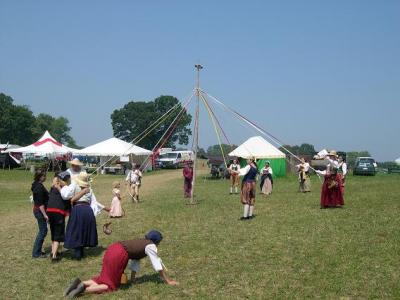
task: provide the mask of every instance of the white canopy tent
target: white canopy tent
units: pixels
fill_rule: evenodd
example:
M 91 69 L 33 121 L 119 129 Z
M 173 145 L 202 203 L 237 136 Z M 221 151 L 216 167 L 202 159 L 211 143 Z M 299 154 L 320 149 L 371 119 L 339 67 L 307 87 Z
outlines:
M 47 130 L 40 139 L 34 143 L 30 145 L 24 147 L 8 149 L 3 152 L 9 153 L 10 152 L 27 154 L 31 154 L 45 156 L 50 158 L 54 158 L 58 155 L 64 155 L 78 150 L 76 149 L 70 148 L 62 144 L 53 138 Z
M 260 136 L 256 136 L 250 138 L 227 155 L 234 157 L 239 157 L 247 159 L 253 157 L 257 159 L 271 158 L 284 158 L 286 157 L 284 153 Z
M 399 158 L 395 160 L 395 163 L 398 165 L 400 165 L 400 156 Z
M 107 156 L 122 156 L 135 155 L 137 156 L 150 155 L 153 153 L 148 150 L 114 137 L 106 140 L 79 150 L 72 152 L 76 156 L 80 155 L 87 156 L 98 156 L 102 157 Z

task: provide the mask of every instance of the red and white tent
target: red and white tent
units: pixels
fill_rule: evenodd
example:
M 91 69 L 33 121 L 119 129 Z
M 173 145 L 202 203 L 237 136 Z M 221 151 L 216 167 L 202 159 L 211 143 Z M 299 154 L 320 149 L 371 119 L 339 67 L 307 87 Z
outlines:
M 77 151 L 77 149 L 70 148 L 62 144 L 53 138 L 47 130 L 40 139 L 34 143 L 28 146 L 6 150 L 5 152 L 24 153 L 45 156 L 53 157 L 70 153 Z

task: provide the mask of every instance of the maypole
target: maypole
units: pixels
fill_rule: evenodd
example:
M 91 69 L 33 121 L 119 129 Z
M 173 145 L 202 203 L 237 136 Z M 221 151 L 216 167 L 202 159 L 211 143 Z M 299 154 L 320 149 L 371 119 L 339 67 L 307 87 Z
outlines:
M 194 146 L 193 144 L 194 156 L 193 174 L 192 183 L 192 189 L 190 201 L 190 205 L 195 203 L 194 196 L 194 191 L 195 183 L 196 179 L 197 167 L 196 167 L 199 144 L 199 114 L 200 92 L 200 70 L 203 69 L 203 66 L 199 64 L 196 64 L 195 67 L 197 71 L 197 75 L 196 88 L 195 88 L 197 100 L 196 103 L 195 119 L 194 126 L 194 140 L 193 138 Z

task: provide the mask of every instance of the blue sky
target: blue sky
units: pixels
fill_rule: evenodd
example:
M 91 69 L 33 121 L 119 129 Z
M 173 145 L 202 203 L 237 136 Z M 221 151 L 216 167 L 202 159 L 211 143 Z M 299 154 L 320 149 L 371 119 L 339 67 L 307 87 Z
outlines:
M 41 112 L 67 117 L 70 121 L 72 135 L 80 145 L 86 146 L 112 136 L 110 114 L 131 100 L 151 100 L 160 95 L 173 95 L 182 100 L 193 89 L 195 76 L 193 65 L 199 62 L 205 66 L 201 76 L 202 87 L 217 98 L 239 111 L 288 144 L 312 143 L 318 149 L 325 147 L 344 151 L 368 150 L 379 160 L 392 160 L 400 156 L 399 124 L 400 100 L 400 1 L 307 1 L 72 1 L 2 1 L 0 7 L 0 91 L 12 96 L 17 104 L 28 104 L 35 114 Z M 231 116 L 218 109 L 220 120 L 230 140 L 237 144 L 256 133 L 242 125 Z M 218 142 L 205 112 L 201 110 L 200 143 L 204 148 Z

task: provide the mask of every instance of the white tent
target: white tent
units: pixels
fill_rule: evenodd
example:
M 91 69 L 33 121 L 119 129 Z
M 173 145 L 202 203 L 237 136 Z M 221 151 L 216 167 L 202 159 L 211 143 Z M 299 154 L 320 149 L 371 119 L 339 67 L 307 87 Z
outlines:
M 399 158 L 395 160 L 395 163 L 398 165 L 400 165 L 400 156 Z
M 40 155 L 44 156 L 53 157 L 57 155 L 62 155 L 76 151 L 77 149 L 70 148 L 62 144 L 53 138 L 47 130 L 40 139 L 34 143 L 28 146 L 24 147 L 8 149 L 3 152 L 9 152 Z
M 153 153 L 148 150 L 114 137 L 106 140 L 79 150 L 73 152 L 74 155 L 99 156 L 126 156 L 132 154 L 137 156 L 150 155 Z
M 239 157 L 247 159 L 248 158 L 254 157 L 257 159 L 261 159 L 270 158 L 268 159 L 277 158 L 284 158 L 286 157 L 284 153 L 260 136 L 256 136 L 250 138 L 227 155 L 234 157 Z

